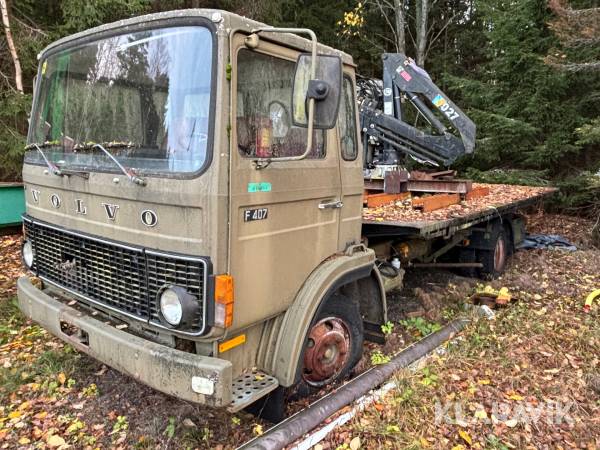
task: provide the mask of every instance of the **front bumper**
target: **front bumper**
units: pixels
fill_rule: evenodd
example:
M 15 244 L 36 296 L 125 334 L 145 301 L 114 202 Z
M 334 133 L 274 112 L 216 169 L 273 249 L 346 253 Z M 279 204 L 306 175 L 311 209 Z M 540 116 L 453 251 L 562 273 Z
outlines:
M 23 313 L 53 334 L 81 351 L 155 389 L 182 399 L 217 407 L 225 407 L 231 403 L 232 376 L 232 364 L 228 361 L 184 352 L 135 336 L 96 319 L 58 301 L 33 285 L 28 277 L 21 277 L 17 283 L 18 304 Z M 79 332 L 72 333 L 73 328 Z

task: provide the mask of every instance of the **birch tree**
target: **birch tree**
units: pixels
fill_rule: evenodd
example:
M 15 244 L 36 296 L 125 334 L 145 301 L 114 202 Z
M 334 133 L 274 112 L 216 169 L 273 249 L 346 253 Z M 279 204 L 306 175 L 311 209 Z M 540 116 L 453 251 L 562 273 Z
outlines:
M 23 81 L 21 65 L 14 42 L 10 26 L 9 14 L 6 0 L 0 0 L 0 7 L 6 40 L 13 63 L 15 74 L 15 84 L 17 91 L 23 94 Z
M 416 64 L 423 67 L 425 62 L 428 36 L 428 20 L 430 5 L 429 0 L 418 0 L 416 4 Z

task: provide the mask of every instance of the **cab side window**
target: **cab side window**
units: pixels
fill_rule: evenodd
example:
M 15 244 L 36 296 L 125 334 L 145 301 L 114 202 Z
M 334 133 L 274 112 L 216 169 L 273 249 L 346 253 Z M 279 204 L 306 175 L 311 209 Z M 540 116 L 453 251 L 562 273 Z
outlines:
M 272 158 L 302 155 L 306 151 L 307 129 L 292 125 L 291 110 L 292 89 L 295 67 L 294 62 L 242 48 L 238 53 L 237 64 L 237 118 L 236 122 L 238 147 L 243 156 L 254 158 Z M 325 135 L 323 130 L 315 130 L 313 137 L 313 148 L 308 158 L 325 158 Z
M 358 152 L 357 134 L 356 125 L 356 104 L 353 84 L 351 79 L 345 75 L 343 81 L 343 86 L 338 117 L 338 127 L 340 139 L 341 153 L 344 160 L 351 161 L 356 159 Z

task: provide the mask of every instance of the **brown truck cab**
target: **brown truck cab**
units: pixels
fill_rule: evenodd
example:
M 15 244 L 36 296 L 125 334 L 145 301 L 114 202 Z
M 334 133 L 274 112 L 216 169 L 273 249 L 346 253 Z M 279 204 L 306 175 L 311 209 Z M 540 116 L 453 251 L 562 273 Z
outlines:
M 195 402 L 238 410 L 277 388 L 301 384 L 318 387 L 347 375 L 360 357 L 365 327 L 377 328 L 386 321 L 384 284 L 374 264 L 376 254 L 361 243 L 363 176 L 352 57 L 319 44 L 309 30 L 279 30 L 221 10 L 185 10 L 151 15 L 102 26 L 57 41 L 41 52 L 23 174 L 26 190 L 24 262 L 41 284 L 24 277 L 18 281 L 19 306 L 26 315 L 79 350 L 163 392 Z M 308 34 L 308 40 L 287 32 Z

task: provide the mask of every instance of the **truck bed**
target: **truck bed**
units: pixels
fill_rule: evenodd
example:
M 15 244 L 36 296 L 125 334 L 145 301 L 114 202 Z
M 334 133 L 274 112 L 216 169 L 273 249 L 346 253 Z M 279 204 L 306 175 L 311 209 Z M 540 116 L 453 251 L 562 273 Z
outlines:
M 464 200 L 457 204 L 426 213 L 412 207 L 410 199 L 371 208 L 363 208 L 363 235 L 370 237 L 398 236 L 430 238 L 452 235 L 455 231 L 468 228 L 475 225 L 541 202 L 543 198 L 556 192 L 556 188 L 495 184 L 482 184 L 474 183 L 472 188 L 483 187 L 488 187 L 490 191 L 488 195 L 470 200 Z

